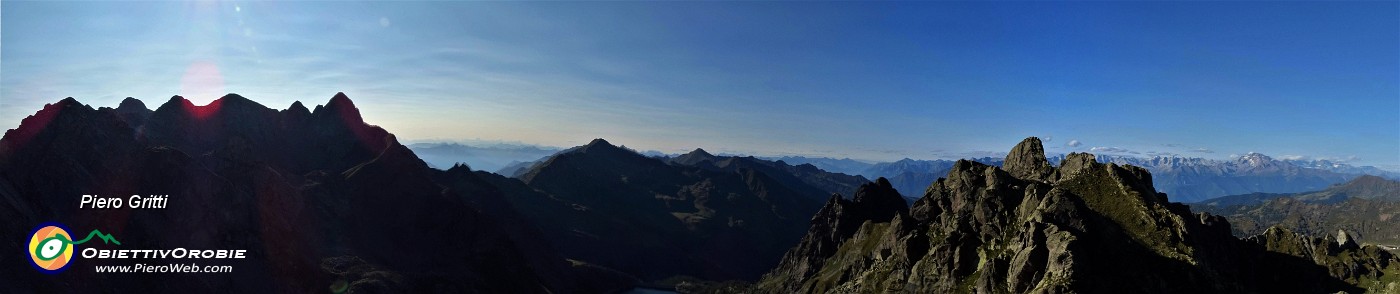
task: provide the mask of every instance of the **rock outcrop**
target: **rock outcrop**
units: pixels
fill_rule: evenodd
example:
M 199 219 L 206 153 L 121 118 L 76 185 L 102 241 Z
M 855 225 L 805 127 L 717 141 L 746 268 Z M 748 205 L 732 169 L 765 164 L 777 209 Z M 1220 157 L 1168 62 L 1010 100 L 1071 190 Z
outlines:
M 1044 180 L 1055 170 L 1046 158 L 1044 150 L 1040 139 L 1035 137 L 1029 137 L 1018 144 L 1009 152 L 1004 161 L 1003 166 L 1004 170 L 1011 174 L 1013 177 L 1026 180 Z
M 1156 192 L 1146 169 L 1098 163 L 1090 154 L 1070 154 L 1059 169 L 1047 164 L 1039 140 L 1029 137 L 1008 154 L 1004 169 L 969 161 L 958 161 L 946 177 L 935 181 L 904 217 L 902 210 L 888 208 L 884 214 L 844 208 L 852 205 L 833 199 L 816 217 L 803 243 L 789 251 L 782 263 L 749 291 L 763 293 L 1237 293 L 1266 292 L 1354 292 L 1387 288 L 1383 278 L 1400 274 L 1393 256 L 1376 252 L 1376 247 L 1342 247 L 1334 240 L 1316 243 L 1336 250 L 1279 250 L 1302 237 L 1282 237 L 1241 240 L 1230 235 L 1229 223 L 1219 216 L 1191 213 L 1187 206 L 1166 201 L 1166 195 Z M 1331 262 L 1353 270 L 1328 272 Z M 861 215 L 896 215 L 889 218 L 865 218 Z
M 886 179 L 880 177 L 876 183 L 863 184 L 856 192 L 852 200 L 843 199 L 840 195 L 833 194 L 828 201 L 812 219 L 807 235 L 791 250 L 785 254 L 782 262 L 774 272 L 797 276 L 812 276 L 819 275 L 828 259 L 837 254 L 842 245 L 858 235 L 862 238 L 870 238 L 869 233 L 858 234 L 870 230 L 867 226 L 889 226 L 893 223 L 911 222 L 908 213 L 908 208 L 899 193 L 892 188 Z M 765 279 L 766 287 L 770 289 L 780 289 L 800 293 L 815 293 L 826 290 L 819 285 L 800 283 L 800 280 Z M 859 239 L 851 242 L 877 242 L 873 240 Z M 906 252 L 903 256 L 911 256 Z

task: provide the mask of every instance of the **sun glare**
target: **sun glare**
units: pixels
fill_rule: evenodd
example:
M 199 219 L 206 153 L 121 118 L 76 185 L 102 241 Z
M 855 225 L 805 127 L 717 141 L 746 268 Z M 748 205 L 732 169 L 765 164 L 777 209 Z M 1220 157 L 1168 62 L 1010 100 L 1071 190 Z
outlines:
M 181 86 L 180 95 L 181 95 L 197 105 L 204 105 L 226 94 L 224 86 L 224 81 L 222 76 L 216 63 L 206 60 L 192 62 L 181 79 Z

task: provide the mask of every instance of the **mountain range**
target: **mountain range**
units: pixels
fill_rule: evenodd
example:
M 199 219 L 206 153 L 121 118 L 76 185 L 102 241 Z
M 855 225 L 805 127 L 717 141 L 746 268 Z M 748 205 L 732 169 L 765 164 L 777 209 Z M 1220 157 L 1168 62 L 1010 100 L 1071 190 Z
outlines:
M 1277 159 L 1258 153 L 1248 153 L 1229 160 L 1219 160 L 1189 157 L 1159 156 L 1150 158 L 1113 155 L 1097 155 L 1095 160 L 1123 165 L 1130 164 L 1146 168 L 1157 176 L 1157 188 L 1171 196 L 1173 201 L 1196 202 L 1217 197 L 1251 193 L 1294 193 L 1320 190 L 1365 174 L 1400 180 L 1400 173 L 1393 172 L 1369 166 L 1357 166 L 1326 160 Z M 907 158 L 891 162 L 869 162 L 850 159 L 838 159 L 819 157 L 785 156 L 761 158 L 774 161 L 780 160 L 795 165 L 810 164 L 825 171 L 863 176 L 868 179 L 885 177 L 912 202 L 926 187 L 951 168 L 956 160 L 917 160 Z M 511 176 L 520 172 L 535 161 L 522 161 L 498 170 L 500 174 Z M 968 159 L 986 164 L 1000 166 L 999 158 L 984 157 Z M 1064 155 L 1047 156 L 1051 164 L 1058 164 Z
M 457 143 L 415 143 L 406 145 L 431 167 L 444 170 L 460 163 L 465 164 L 475 170 L 497 171 L 507 167 L 525 162 L 535 161 L 558 152 L 561 149 L 529 145 L 507 144 L 475 145 L 469 145 Z
M 310 110 L 299 101 L 282 110 L 272 109 L 233 93 L 200 107 L 177 95 L 153 110 L 129 97 L 116 108 L 93 108 L 70 98 L 49 104 L 0 137 L 0 236 L 25 236 L 36 224 L 53 221 L 78 229 L 106 231 L 121 240 L 121 245 L 82 245 L 124 249 L 244 249 L 251 258 L 207 262 L 234 266 L 233 273 L 104 275 L 85 267 L 129 264 L 127 259 L 76 259 L 73 270 L 52 277 L 31 269 L 29 259 L 0 254 L 0 292 L 313 292 L 618 293 L 640 285 L 692 292 L 794 293 L 1099 292 L 1103 293 L 1400 291 L 1400 260 L 1378 247 L 1357 242 L 1377 235 L 1363 227 L 1334 233 L 1331 222 L 1298 230 L 1275 226 L 1240 240 L 1227 218 L 1193 211 L 1156 189 L 1153 171 L 1081 153 L 1049 159 L 1037 138 L 1022 140 L 1005 157 L 954 161 L 947 166 L 910 160 L 865 168 L 900 173 L 946 171 L 921 187 L 916 182 L 825 171 L 813 163 L 713 154 L 701 149 L 678 155 L 645 154 L 601 139 L 552 153 L 503 175 L 456 163 L 435 169 L 388 131 L 364 122 L 354 103 L 342 92 Z M 1363 176 L 1350 184 L 1296 198 L 1323 203 L 1385 200 L 1396 187 L 1385 179 Z M 77 201 L 81 195 L 169 194 L 167 209 L 79 209 Z M 1236 163 L 1223 171 L 1309 176 L 1260 155 Z M 25 237 L 6 237 L 0 243 L 24 249 Z
M 1213 160 L 1197 158 L 1165 157 L 1143 158 L 1111 156 L 1100 156 L 1099 160 L 1123 165 L 1128 164 L 1144 167 L 1153 172 L 1155 182 L 1161 190 L 1171 196 L 1173 201 L 1194 202 L 1224 196 L 1258 192 L 1277 193 L 1291 193 L 1320 190 L 1335 184 L 1345 182 L 1361 174 L 1342 173 L 1329 169 L 1305 167 L 1257 153 L 1249 153 L 1232 160 Z
M 91 266 L 132 264 L 120 259 L 76 259 L 70 267 L 80 267 L 51 277 L 32 269 L 29 259 L 6 254 L 0 261 L 0 292 L 321 292 L 330 289 L 353 292 L 520 292 L 525 293 L 604 292 L 631 287 L 626 276 L 566 260 L 538 237 L 540 232 L 488 215 L 471 202 L 503 201 L 500 191 L 472 173 L 451 173 L 432 169 L 383 129 L 363 122 L 358 108 L 342 93 L 310 111 L 298 101 L 284 110 L 274 110 L 232 93 L 201 107 L 177 95 L 151 111 L 139 100 L 128 98 L 116 108 L 93 108 L 70 98 L 49 104 L 0 138 L 0 235 L 5 248 L 23 248 L 35 223 L 59 222 L 77 230 L 98 230 L 114 235 L 121 243 L 106 249 L 245 249 L 249 258 L 228 260 L 232 273 L 191 275 L 168 273 L 130 275 L 96 274 Z M 169 195 L 166 209 L 79 209 L 78 200 L 84 194 L 111 196 L 158 194 Z M 155 262 L 184 262 L 188 260 L 151 260 Z M 220 264 L 221 260 L 209 260 L 200 264 Z
M 506 200 L 524 216 L 524 220 L 543 231 L 545 237 L 569 259 L 589 262 L 628 274 L 645 283 L 670 285 L 689 280 L 753 280 L 776 264 L 782 253 L 795 244 L 805 229 L 808 219 L 830 194 L 852 195 L 858 186 L 871 182 L 862 177 L 825 172 L 811 165 L 793 165 L 749 157 L 717 156 L 700 149 L 675 157 L 647 156 L 598 138 L 588 144 L 567 149 L 521 169 L 511 177 L 480 171 L 476 173 L 510 195 Z
M 1239 240 L 1230 234 L 1230 224 L 1224 217 L 1192 213 L 1188 206 L 1171 202 L 1153 187 L 1153 175 L 1144 168 L 1097 162 L 1093 155 L 1080 153 L 1068 154 L 1057 168 L 1048 161 L 1038 138 L 1029 138 L 1012 149 L 1001 168 L 961 159 L 946 176 L 934 182 L 912 207 L 888 204 L 896 195 L 885 186 L 863 189 L 867 196 L 848 201 L 833 198 L 818 212 L 801 244 L 786 253 L 780 265 L 751 287 L 727 286 L 725 290 L 764 293 L 1005 293 L 1162 293 L 1393 292 L 1399 288 L 1400 260 L 1375 246 L 1357 244 L 1348 235 L 1312 237 L 1276 227 L 1259 235 Z

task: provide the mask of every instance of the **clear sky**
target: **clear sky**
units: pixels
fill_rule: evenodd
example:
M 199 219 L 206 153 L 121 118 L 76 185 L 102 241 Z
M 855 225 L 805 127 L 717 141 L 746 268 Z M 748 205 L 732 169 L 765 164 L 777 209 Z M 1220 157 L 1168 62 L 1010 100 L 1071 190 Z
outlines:
M 41 106 L 71 96 L 91 105 L 115 107 L 122 97 L 138 97 L 154 108 L 176 93 L 202 104 L 231 91 L 280 110 L 296 100 L 319 105 L 341 90 L 354 99 L 366 118 L 407 140 L 480 138 L 557 146 L 579 145 L 599 136 L 635 148 L 679 153 L 700 146 L 712 151 L 768 155 L 814 155 L 875 160 L 953 158 L 1003 153 L 1025 136 L 1045 137 L 1051 153 L 1095 150 L 1101 153 L 1223 158 L 1252 151 L 1276 156 L 1338 159 L 1400 170 L 1400 2 L 906 2 L 884 3 L 820 2 L 516 2 L 21 2 L 0 3 L 0 127 L 11 128 Z

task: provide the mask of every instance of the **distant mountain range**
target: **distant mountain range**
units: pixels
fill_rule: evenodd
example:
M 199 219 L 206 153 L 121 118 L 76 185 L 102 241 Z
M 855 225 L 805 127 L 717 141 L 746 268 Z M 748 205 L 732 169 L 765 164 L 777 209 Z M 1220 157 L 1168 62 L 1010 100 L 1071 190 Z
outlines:
M 776 161 L 783 161 L 789 164 L 798 165 L 805 164 L 809 164 L 826 171 L 848 174 L 849 175 L 861 175 L 869 177 L 868 174 L 862 173 L 867 169 L 876 163 L 874 163 L 847 158 L 839 159 L 823 157 L 783 156 L 782 156 L 780 157 L 759 157 L 764 159 Z
M 1344 182 L 1361 175 L 1373 175 L 1393 179 L 1400 179 L 1400 174 L 1370 166 L 1357 166 L 1326 160 L 1280 160 L 1258 153 L 1249 153 L 1231 160 L 1219 160 L 1184 157 L 1140 157 L 1105 155 L 1095 156 L 1098 161 L 1134 165 L 1146 168 L 1154 173 L 1157 187 L 1170 196 L 1171 201 L 1194 202 L 1221 196 L 1251 193 L 1293 193 L 1319 190 L 1335 184 Z M 840 159 L 821 157 L 783 156 L 759 158 L 794 165 L 809 164 L 825 171 L 850 175 L 859 175 L 869 179 L 884 177 L 911 202 L 921 196 L 924 188 L 946 173 L 956 160 L 916 160 L 907 158 L 891 162 L 869 162 L 846 158 Z M 459 162 L 467 163 L 474 169 L 491 171 L 508 176 L 516 176 L 543 157 L 552 153 L 556 148 L 528 146 L 476 146 L 436 143 L 409 145 L 433 166 L 441 168 Z M 997 166 L 1001 165 L 999 157 L 969 158 L 981 163 Z M 652 151 L 643 154 L 654 157 L 672 157 L 681 155 L 663 155 L 659 152 Z M 1057 164 L 1065 155 L 1048 156 L 1051 164 Z
M 1258 234 L 1273 226 L 1281 226 L 1305 233 L 1316 235 L 1328 234 L 1340 229 L 1351 233 L 1364 242 L 1394 246 L 1400 245 L 1400 182 L 1375 176 L 1361 176 L 1349 182 L 1318 191 L 1301 193 L 1256 193 L 1215 198 L 1204 202 L 1190 204 L 1195 209 L 1227 217 L 1233 225 L 1234 233 L 1241 236 Z
M 1213 160 L 1197 158 L 1165 157 L 1143 158 L 1111 156 L 1098 156 L 1099 161 L 1140 166 L 1153 172 L 1154 182 L 1161 191 L 1168 194 L 1173 201 L 1186 202 L 1195 202 L 1222 196 L 1261 192 L 1274 193 L 1291 193 L 1321 190 L 1335 184 L 1345 182 L 1361 175 L 1337 172 L 1349 169 L 1344 166 L 1336 166 L 1330 169 L 1324 169 L 1300 166 L 1294 163 L 1275 159 L 1259 153 L 1249 153 L 1232 160 Z
M 505 144 L 475 145 L 468 145 L 457 143 L 415 143 L 407 146 L 431 167 L 439 169 L 446 169 L 460 163 L 464 163 L 474 170 L 498 171 L 506 167 L 535 161 L 560 151 L 558 148 L 529 145 Z

